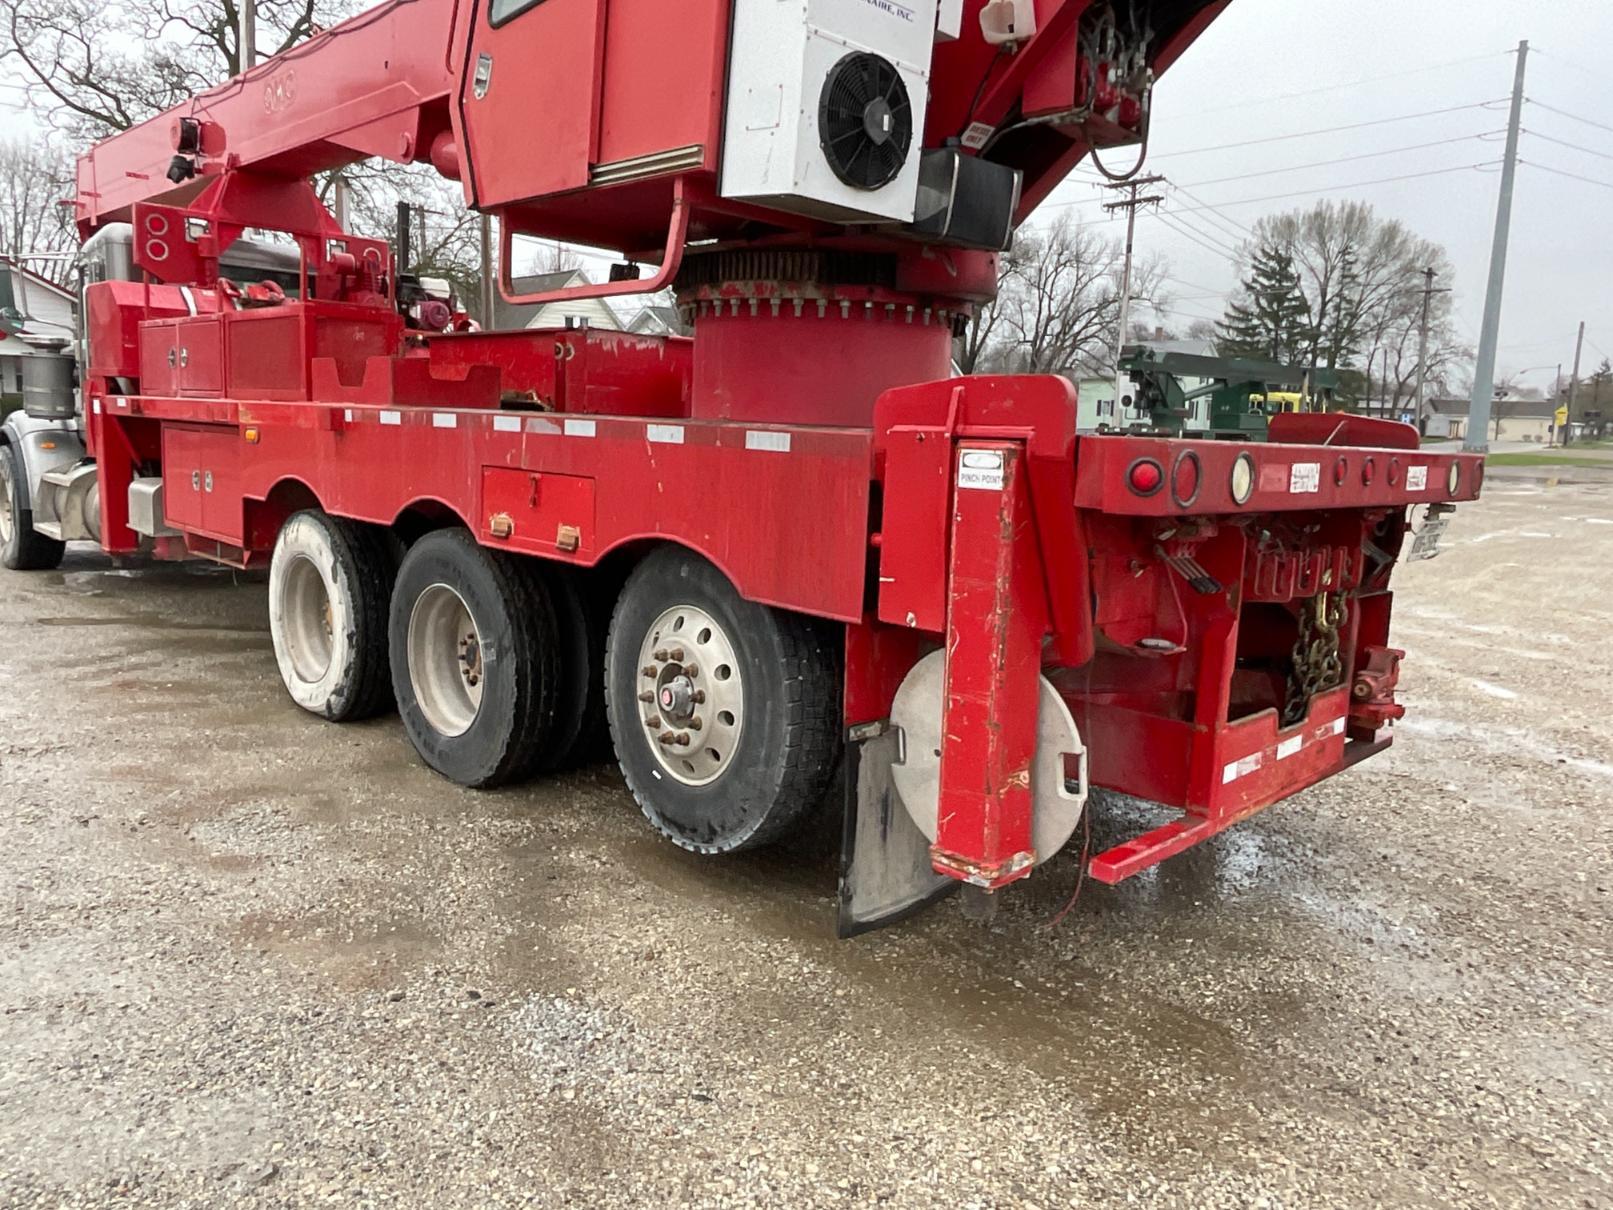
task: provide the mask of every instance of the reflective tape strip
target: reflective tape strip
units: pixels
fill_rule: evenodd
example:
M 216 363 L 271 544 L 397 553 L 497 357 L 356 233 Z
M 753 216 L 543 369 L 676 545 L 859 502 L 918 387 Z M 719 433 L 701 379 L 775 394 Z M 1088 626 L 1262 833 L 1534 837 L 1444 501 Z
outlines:
M 1276 749 L 1276 756 L 1277 760 L 1283 760 L 1298 753 L 1304 745 L 1304 736 L 1294 736 L 1279 743 Z
M 1227 764 L 1223 770 L 1223 784 L 1228 784 L 1256 771 L 1262 766 L 1265 754 L 1257 752 Z
M 520 417 L 499 415 L 493 417 L 492 424 L 494 431 L 505 432 L 521 432 L 522 424 Z
M 684 427 L 679 425 L 649 424 L 646 430 L 647 440 L 654 443 L 681 444 L 684 442 Z
M 352 409 L 344 409 L 344 423 L 352 423 L 354 419 L 354 414 Z
M 436 428 L 448 429 L 457 428 L 458 418 L 456 414 L 450 413 L 437 412 L 432 414 L 432 425 Z
M 791 434 L 787 432 L 746 430 L 745 447 L 750 450 L 785 453 L 791 452 Z
M 395 426 L 401 425 L 401 413 L 397 411 L 382 410 L 379 414 L 379 424 Z
M 102 401 L 98 398 L 91 401 L 94 414 L 101 414 L 102 410 Z
M 564 434 L 569 437 L 582 437 L 591 438 L 596 436 L 596 422 L 591 419 L 574 419 L 568 418 L 563 421 Z

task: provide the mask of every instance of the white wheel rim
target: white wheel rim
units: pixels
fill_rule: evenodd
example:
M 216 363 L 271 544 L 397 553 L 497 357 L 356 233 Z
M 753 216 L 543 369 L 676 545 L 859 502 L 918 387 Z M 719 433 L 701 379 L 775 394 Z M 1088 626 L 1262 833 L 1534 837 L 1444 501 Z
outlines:
M 284 637 L 293 672 L 299 681 L 312 685 L 322 681 L 330 669 L 333 656 L 333 615 L 330 587 L 324 574 L 313 560 L 303 555 L 295 556 L 286 570 L 282 589 L 284 608 Z
M 12 510 L 12 476 L 9 458 L 0 458 L 0 544 L 8 544 L 12 539 L 15 522 Z
M 477 624 L 462 597 L 452 587 L 438 582 L 426 588 L 417 598 L 411 611 L 407 637 L 408 669 L 416 700 L 428 724 L 445 738 L 461 735 L 470 729 L 480 711 L 485 681 L 482 644 Z
M 706 610 L 682 604 L 664 611 L 649 628 L 639 651 L 637 701 L 643 734 L 662 769 L 678 782 L 691 786 L 703 786 L 719 778 L 730 765 L 744 727 L 744 687 L 735 648 L 721 625 Z

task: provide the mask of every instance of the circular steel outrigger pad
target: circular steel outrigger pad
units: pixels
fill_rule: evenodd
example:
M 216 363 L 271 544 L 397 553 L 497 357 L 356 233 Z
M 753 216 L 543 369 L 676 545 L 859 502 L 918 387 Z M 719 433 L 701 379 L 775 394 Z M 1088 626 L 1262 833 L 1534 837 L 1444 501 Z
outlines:
M 890 720 L 898 735 L 898 759 L 892 766 L 892 777 L 903 806 L 921 832 L 933 843 L 938 831 L 941 730 L 945 688 L 945 652 L 939 649 L 922 658 L 909 672 L 896 693 Z M 1085 748 L 1067 705 L 1046 677 L 1039 677 L 1040 691 L 1037 725 L 1037 744 L 1031 772 L 1032 842 L 1038 864 L 1048 859 L 1068 841 L 1080 819 L 1088 795 Z M 1065 756 L 1074 757 L 1075 777 L 1067 784 Z

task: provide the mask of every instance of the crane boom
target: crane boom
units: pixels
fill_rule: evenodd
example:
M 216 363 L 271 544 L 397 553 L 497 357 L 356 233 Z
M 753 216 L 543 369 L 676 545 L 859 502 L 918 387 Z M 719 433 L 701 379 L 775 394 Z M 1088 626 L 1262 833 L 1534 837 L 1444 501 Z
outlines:
M 340 24 L 163 113 L 94 145 L 78 159 L 76 217 L 82 235 L 107 222 L 129 222 L 133 205 L 144 202 L 180 203 L 194 196 L 210 178 L 227 170 L 246 170 L 269 176 L 301 178 L 376 156 L 405 164 L 428 156 L 434 139 L 449 128 L 448 102 L 452 89 L 452 37 L 457 0 L 391 0 Z M 177 155 L 194 164 L 195 176 L 169 177 Z

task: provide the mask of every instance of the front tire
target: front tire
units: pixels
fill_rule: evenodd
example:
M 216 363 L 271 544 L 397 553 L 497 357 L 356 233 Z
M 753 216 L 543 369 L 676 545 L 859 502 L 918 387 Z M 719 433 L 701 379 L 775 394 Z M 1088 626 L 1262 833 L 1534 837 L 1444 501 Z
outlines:
M 611 732 L 624 778 L 649 822 L 673 842 L 696 853 L 716 854 L 760 847 L 781 838 L 822 798 L 840 751 L 839 666 L 835 627 L 744 600 L 714 566 L 690 552 L 668 547 L 647 557 L 626 581 L 614 613 L 606 652 L 606 694 Z
M 65 543 L 47 537 L 34 530 L 32 511 L 23 507 L 21 462 L 11 445 L 0 445 L 0 563 L 9 569 L 23 571 L 50 570 L 59 566 L 65 554 Z
M 294 703 L 330 721 L 353 721 L 381 714 L 393 704 L 387 657 L 387 624 L 393 564 L 383 533 L 375 528 L 312 510 L 293 514 L 282 527 L 271 558 L 269 584 L 271 636 L 282 680 Z
M 405 730 L 422 760 L 444 776 L 466 787 L 487 788 L 526 778 L 536 769 L 553 736 L 563 676 L 554 610 L 537 568 L 523 558 L 482 548 L 466 531 L 456 529 L 433 532 L 417 541 L 402 561 L 393 595 L 390 628 L 392 681 Z

